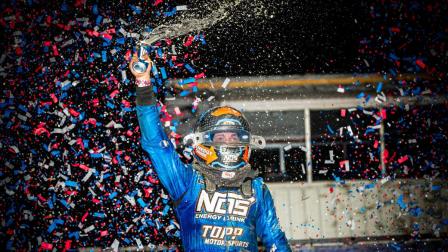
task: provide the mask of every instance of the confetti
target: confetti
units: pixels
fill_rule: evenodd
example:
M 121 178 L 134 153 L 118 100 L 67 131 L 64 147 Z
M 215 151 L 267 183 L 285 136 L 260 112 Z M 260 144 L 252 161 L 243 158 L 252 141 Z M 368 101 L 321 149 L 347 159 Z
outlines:
M 226 89 L 227 85 L 230 83 L 230 79 L 228 78 L 226 78 L 222 84 L 222 88 Z
M 179 11 L 186 11 L 187 10 L 187 6 L 185 5 L 178 5 L 180 6 L 176 6 L 176 10 Z
M 158 245 L 163 244 L 180 244 L 180 238 L 165 233 L 165 227 L 172 227 L 173 212 L 167 206 L 169 201 L 155 194 L 161 187 L 150 161 L 139 145 L 140 132 L 135 112 L 135 87 L 128 78 L 128 64 L 133 51 L 137 48 L 145 20 L 159 18 L 157 12 L 170 16 L 177 15 L 175 6 L 170 3 L 161 3 L 149 11 L 143 11 L 141 3 L 119 6 L 99 4 L 85 5 L 85 1 L 62 2 L 52 8 L 37 2 L 4 3 L 5 10 L 15 14 L 3 16 L 0 25 L 7 38 L 0 60 L 2 66 L 10 65 L 15 67 L 0 69 L 0 76 L 15 83 L 3 91 L 3 98 L 0 102 L 0 112 L 5 129 L 0 146 L 5 154 L 2 163 L 6 170 L 0 174 L 5 187 L 5 196 L 1 198 L 8 204 L 3 227 L 7 234 L 8 246 L 17 250 L 64 250 L 98 246 L 105 247 Z M 155 91 L 168 98 L 182 96 L 162 87 L 167 79 L 192 80 L 188 85 L 205 76 L 204 71 L 199 61 L 192 59 L 205 41 L 199 32 L 158 42 L 158 50 L 152 50 L 154 65 L 153 70 Z M 131 227 L 133 216 L 143 216 L 147 210 L 156 213 L 152 218 L 161 228 L 156 231 L 144 223 L 138 223 Z M 36 221 L 26 223 L 22 216 L 23 210 Z M 183 38 L 192 38 L 187 51 L 183 45 Z M 197 86 L 188 86 L 188 94 L 197 92 Z M 137 242 L 134 238 L 137 231 L 144 236 Z M 26 226 L 26 234 L 21 230 L 18 226 Z M 182 11 L 190 11 L 184 6 L 179 6 Z M 175 226 L 171 233 L 177 232 L 179 228 Z M 174 60 L 170 57 L 171 53 L 178 57 Z M 113 241 L 108 237 L 120 237 Z M 28 12 L 22 9 L 28 8 L 33 10 Z M 175 112 L 174 117 L 183 115 Z
M 341 168 L 344 167 L 346 172 L 348 172 L 350 170 L 349 161 L 347 160 L 342 160 L 344 161 L 340 161 L 339 164 L 339 165 Z

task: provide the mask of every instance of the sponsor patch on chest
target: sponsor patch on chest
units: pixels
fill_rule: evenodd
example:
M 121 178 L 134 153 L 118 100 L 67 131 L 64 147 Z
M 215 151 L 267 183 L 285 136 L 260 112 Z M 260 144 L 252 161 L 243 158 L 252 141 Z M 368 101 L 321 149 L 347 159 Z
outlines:
M 239 194 L 231 192 L 220 192 L 208 193 L 204 190 L 201 190 L 199 197 L 196 204 L 196 213 L 206 213 L 235 215 L 236 216 L 247 217 L 250 207 L 255 201 L 255 197 L 247 198 L 243 198 L 243 196 Z

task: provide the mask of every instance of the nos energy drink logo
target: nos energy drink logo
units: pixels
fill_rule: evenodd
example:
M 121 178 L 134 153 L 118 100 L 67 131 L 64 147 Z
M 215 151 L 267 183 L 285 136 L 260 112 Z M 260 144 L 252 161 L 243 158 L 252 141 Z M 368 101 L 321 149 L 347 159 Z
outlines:
M 254 196 L 248 199 L 244 199 L 241 195 L 235 193 L 227 192 L 228 193 L 215 192 L 212 194 L 207 193 L 205 190 L 201 190 L 201 191 L 196 207 L 196 212 L 202 212 L 203 210 L 208 213 L 215 214 L 226 214 L 239 216 L 243 217 L 247 217 L 248 212 L 250 207 L 255 201 Z

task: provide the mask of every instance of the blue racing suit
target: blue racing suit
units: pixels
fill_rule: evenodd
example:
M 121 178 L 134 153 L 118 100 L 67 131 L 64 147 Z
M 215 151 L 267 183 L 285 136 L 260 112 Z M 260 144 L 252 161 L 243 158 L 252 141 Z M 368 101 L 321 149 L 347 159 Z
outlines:
M 137 102 L 136 109 L 141 132 L 141 146 L 149 155 L 160 180 L 174 202 L 174 209 L 180 224 L 181 237 L 185 251 L 258 251 L 257 237 L 259 237 L 268 251 L 291 251 L 286 238 L 280 227 L 275 211 L 273 200 L 269 191 L 261 178 L 255 178 L 252 182 L 253 193 L 252 197 L 243 197 L 240 191 L 227 188 L 219 188 L 213 193 L 206 192 L 203 176 L 190 165 L 182 163 L 173 145 L 166 135 L 161 125 L 158 108 L 153 104 L 156 102 L 149 102 L 143 98 L 142 88 L 137 87 Z

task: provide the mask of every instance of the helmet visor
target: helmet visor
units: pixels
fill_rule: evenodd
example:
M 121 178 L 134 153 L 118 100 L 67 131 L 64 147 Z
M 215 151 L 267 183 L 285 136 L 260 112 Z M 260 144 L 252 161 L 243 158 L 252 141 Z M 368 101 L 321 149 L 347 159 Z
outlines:
M 215 130 L 210 130 L 203 133 L 203 140 L 204 144 L 217 145 L 228 145 L 232 146 L 232 145 L 236 146 L 250 144 L 250 133 L 247 131 L 239 129 L 219 129 Z

